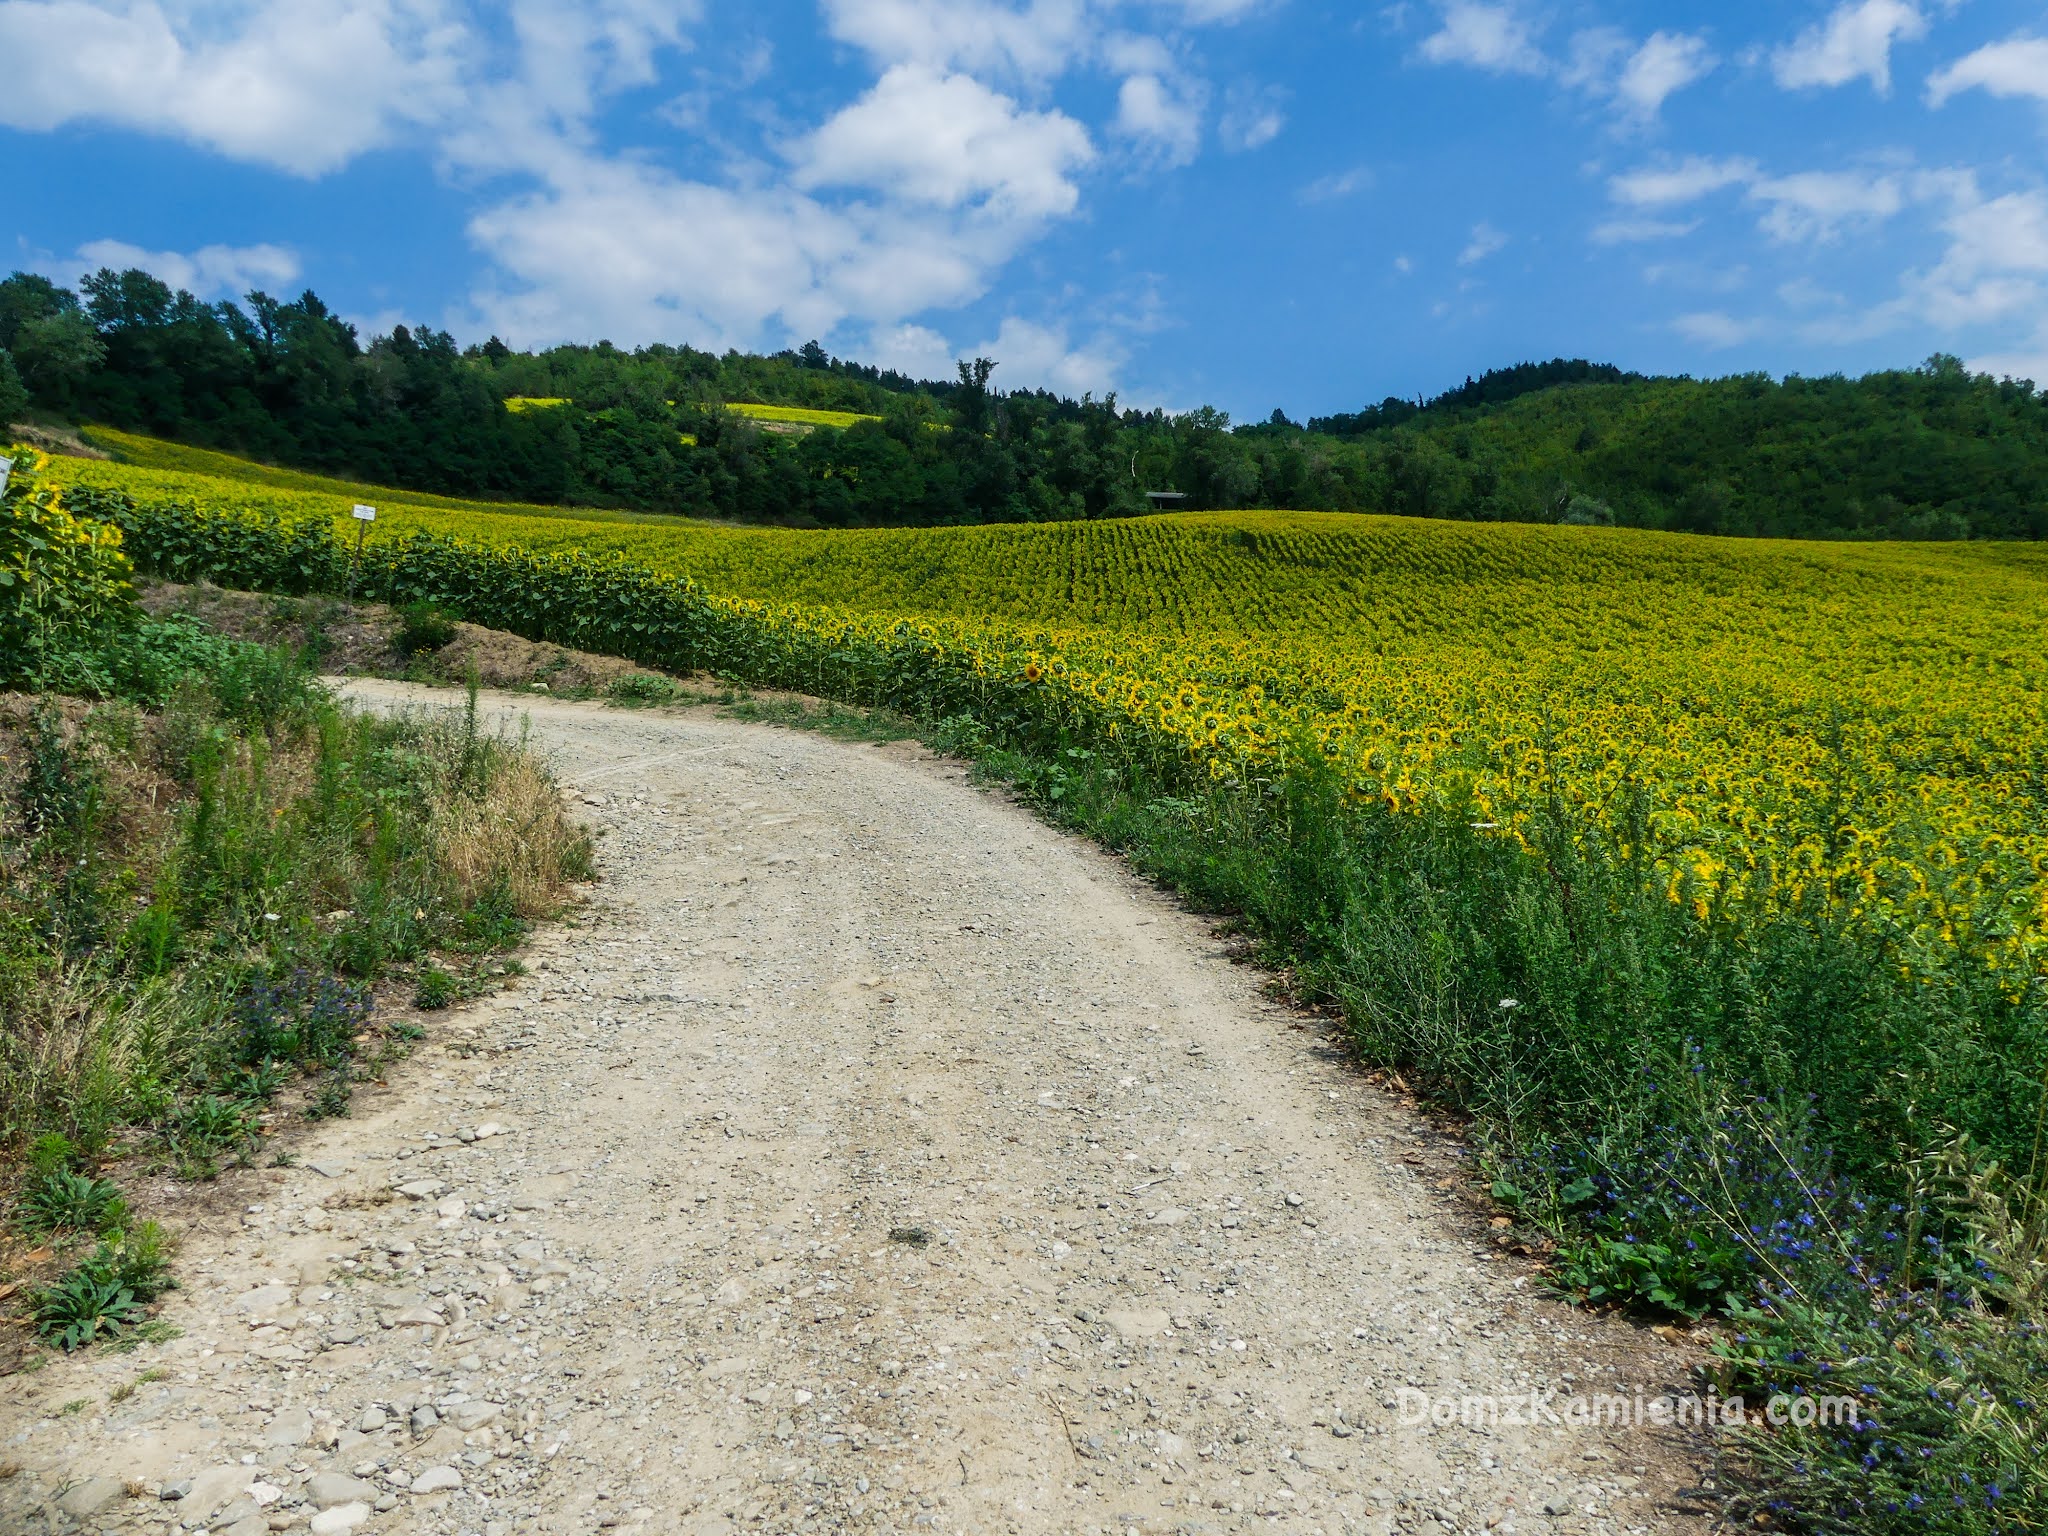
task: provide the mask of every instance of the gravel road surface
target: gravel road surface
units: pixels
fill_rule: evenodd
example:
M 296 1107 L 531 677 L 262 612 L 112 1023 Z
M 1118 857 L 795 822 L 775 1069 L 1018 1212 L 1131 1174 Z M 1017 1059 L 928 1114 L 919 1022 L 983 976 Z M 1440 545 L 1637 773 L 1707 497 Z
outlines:
M 0 1384 L 1 1531 L 14 1532 L 684 1533 L 786 1532 L 1117 1533 L 1663 1532 L 1707 1529 L 1682 1491 L 1699 1476 L 1696 1436 L 1548 1421 L 1527 1399 L 1683 1391 L 1687 1354 L 1633 1327 L 1545 1301 L 1523 1262 L 1501 1255 L 1459 1188 L 1458 1151 L 1350 1067 L 1326 1026 L 1274 1004 L 1211 929 L 1096 848 L 1058 832 L 914 745 L 855 745 L 716 717 L 486 695 L 493 716 L 523 717 L 600 836 L 601 883 L 575 920 L 537 935 L 523 981 L 455 1014 L 348 1119 L 306 1131 L 297 1167 L 230 1175 L 232 1200 L 187 1232 L 172 1344 L 57 1363 Z M 348 690 L 376 708 L 447 702 L 449 694 L 363 681 Z M 1409 1423 L 1423 1398 L 1509 1400 L 1437 1426 Z

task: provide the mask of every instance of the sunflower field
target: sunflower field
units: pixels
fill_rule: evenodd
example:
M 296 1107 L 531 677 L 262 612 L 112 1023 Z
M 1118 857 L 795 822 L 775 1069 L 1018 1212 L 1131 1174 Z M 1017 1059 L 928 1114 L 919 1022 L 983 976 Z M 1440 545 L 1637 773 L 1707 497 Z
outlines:
M 827 533 L 728 529 L 646 517 L 453 502 L 263 471 L 217 455 L 102 434 L 150 468 L 65 460 L 64 473 L 77 487 L 260 522 L 344 524 L 353 499 L 379 502 L 378 549 L 419 537 L 639 569 L 682 580 L 747 633 L 764 681 L 817 682 L 821 652 L 884 649 L 908 627 L 940 666 L 983 682 L 1026 682 L 1117 734 L 1145 737 L 1223 781 L 1268 778 L 1308 751 L 1340 770 L 1349 793 L 1400 813 L 1455 811 L 1488 835 L 1520 840 L 1542 809 L 1562 804 L 1591 833 L 1631 818 L 1672 899 L 1697 913 L 1801 904 L 1814 892 L 1852 916 L 1879 914 L 1927 944 L 1967 948 L 2017 997 L 2048 978 L 2048 565 L 2036 547 L 1985 545 L 1828 545 L 1714 540 L 1619 530 L 1444 523 L 1333 514 L 1208 514 L 1091 524 Z

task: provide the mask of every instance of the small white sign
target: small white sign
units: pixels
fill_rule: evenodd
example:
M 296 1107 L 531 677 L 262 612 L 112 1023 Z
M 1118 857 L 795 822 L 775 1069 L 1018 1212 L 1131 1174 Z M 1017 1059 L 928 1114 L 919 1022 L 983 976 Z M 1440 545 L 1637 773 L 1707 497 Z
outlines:
M 353 516 L 356 520 L 364 522 L 374 522 L 376 518 L 376 509 L 371 506 L 358 504 L 353 507 Z
M 10 479 L 14 461 L 10 458 L 0 457 L 0 494 L 4 494 Z

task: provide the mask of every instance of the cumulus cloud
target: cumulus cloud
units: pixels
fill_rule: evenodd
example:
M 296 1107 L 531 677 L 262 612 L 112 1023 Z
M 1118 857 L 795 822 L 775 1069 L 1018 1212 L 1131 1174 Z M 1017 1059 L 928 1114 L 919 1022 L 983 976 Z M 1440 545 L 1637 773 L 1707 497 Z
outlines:
M 1239 87 L 1228 93 L 1224 111 L 1218 123 L 1218 135 L 1227 150 L 1239 153 L 1258 149 L 1278 138 L 1288 123 L 1285 92 L 1272 88 L 1252 90 Z
M 89 121 L 183 138 L 233 158 L 308 177 L 322 175 L 452 110 L 462 100 L 462 78 L 475 38 L 440 0 L 342 0 L 316 7 L 278 0 L 232 6 L 104 0 L 7 0 L 0 4 L 0 58 L 35 63 L 9 69 L 7 90 L 0 94 L 0 125 L 37 131 Z
M 1110 141 L 1136 166 L 1183 165 L 1201 150 L 1210 96 L 1189 30 L 1230 24 L 1280 0 L 819 0 L 826 30 L 874 70 L 853 98 L 770 132 L 752 152 L 731 146 L 724 175 L 686 174 L 655 147 L 612 144 L 610 114 L 624 93 L 661 83 L 667 55 L 688 51 L 704 0 L 272 0 L 0 0 L 0 57 L 36 59 L 0 96 L 0 125 L 37 132 L 88 121 L 153 134 L 302 177 L 327 175 L 370 151 L 399 145 L 423 153 L 484 202 L 468 223 L 473 244 L 489 263 L 465 318 L 525 342 L 608 335 L 622 342 L 687 339 L 714 345 L 772 345 L 793 335 L 867 335 L 910 372 L 939 371 L 946 338 L 922 318 L 984 297 L 999 271 L 1054 221 L 1074 215 Z M 140 264 L 206 294 L 291 281 L 297 259 L 275 246 L 165 253 L 103 242 L 79 258 Z M 1071 342 L 1058 328 L 1019 321 L 996 340 L 1043 375 L 1102 387 L 1121 357 L 1111 342 Z M 1232 97 L 1218 136 L 1232 150 L 1269 144 L 1285 127 L 1284 97 L 1250 89 Z M 1115 82 L 1115 106 L 1093 128 L 1049 103 L 1053 87 L 1077 70 Z M 710 87 L 653 114 L 672 128 L 701 131 L 709 121 Z M 729 89 L 744 67 L 699 73 Z
M 1005 318 L 996 336 L 973 349 L 973 355 L 991 357 L 1001 364 L 995 383 L 1009 389 L 1042 388 L 1073 396 L 1092 393 L 1099 397 L 1113 390 L 1125 357 L 1121 348 L 1104 337 L 1076 346 L 1064 324 L 1042 324 L 1015 317 Z
M 1431 63 L 1465 65 L 1498 74 L 1542 75 L 1552 66 L 1539 45 L 1536 29 L 1514 4 L 1472 0 L 1444 0 L 1440 28 L 1421 44 L 1421 56 Z
M 1711 74 L 1719 62 L 1704 37 L 1660 31 L 1645 41 L 1626 61 L 1615 84 L 1615 101 L 1629 116 L 1641 120 L 1655 119 L 1670 96 Z
M 915 62 L 932 68 L 1006 72 L 1032 79 L 1045 79 L 1063 72 L 1091 47 L 1098 26 L 1089 0 L 1033 0 L 1020 7 L 983 0 L 822 0 L 828 27 L 836 38 L 859 47 L 884 64 Z
M 1084 127 L 1060 111 L 1032 112 L 965 75 L 942 76 L 921 65 L 899 65 L 889 70 L 869 93 L 830 119 L 795 149 L 795 184 L 806 191 L 826 186 L 857 187 L 886 193 L 904 201 L 950 208 L 977 201 L 998 215 L 1034 219 L 1072 213 L 1080 192 L 1069 175 L 1094 159 L 1094 148 Z
M 1138 73 L 1125 79 L 1119 91 L 1115 131 L 1138 146 L 1145 159 L 1168 166 L 1186 165 L 1194 159 L 1201 143 L 1203 107 L 1198 94 L 1177 86 L 1167 77 L 1152 73 Z
M 1881 95 L 1891 90 L 1891 54 L 1896 41 L 1921 39 L 1928 31 L 1927 19 L 1914 0 L 1849 0 L 1771 56 L 1774 78 L 1783 88 L 1839 87 L 1866 78 Z
M 1960 92 L 1977 88 L 1997 97 L 2048 100 L 2048 38 L 2019 35 L 1979 49 L 1938 73 L 1929 81 L 1928 96 L 1931 104 L 1939 107 Z
M 244 247 L 210 245 L 189 253 L 149 249 L 110 238 L 82 245 L 71 262 L 58 264 L 55 275 L 68 282 L 103 268 L 122 270 L 137 268 L 148 271 L 175 289 L 186 290 L 203 299 L 240 298 L 255 289 L 280 289 L 298 280 L 303 268 L 296 253 L 270 243 Z

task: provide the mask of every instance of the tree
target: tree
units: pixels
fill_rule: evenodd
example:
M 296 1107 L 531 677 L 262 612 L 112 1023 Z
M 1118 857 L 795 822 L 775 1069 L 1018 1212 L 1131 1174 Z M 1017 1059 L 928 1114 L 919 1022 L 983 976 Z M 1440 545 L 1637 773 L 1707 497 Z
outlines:
M 12 357 L 8 351 L 0 348 L 0 445 L 4 445 L 6 427 L 24 414 L 29 404 L 29 395 L 19 375 Z
M 79 307 L 76 295 L 37 274 L 16 272 L 0 285 L 0 350 L 13 350 L 23 325 L 75 310 Z
M 955 409 L 961 431 L 980 436 L 988 431 L 992 420 L 992 395 L 990 381 L 998 363 L 983 356 L 970 363 L 963 360 L 958 363 L 959 387 L 955 397 Z
M 107 350 L 90 321 L 80 311 L 73 309 L 24 323 L 16 334 L 12 353 L 21 378 L 39 404 L 59 413 L 72 414 L 87 382 L 106 359 Z

